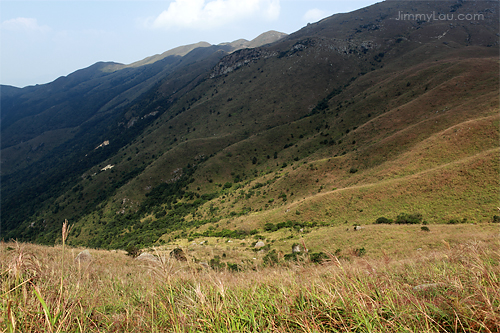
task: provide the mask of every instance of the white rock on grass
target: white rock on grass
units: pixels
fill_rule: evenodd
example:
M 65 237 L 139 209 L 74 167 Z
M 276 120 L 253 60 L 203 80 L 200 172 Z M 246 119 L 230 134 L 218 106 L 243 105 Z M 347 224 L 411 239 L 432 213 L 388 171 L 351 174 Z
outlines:
M 92 261 L 92 256 L 88 250 L 83 250 L 85 251 L 81 251 L 76 257 L 74 261 L 76 262 L 74 263 L 79 263 L 88 262 Z
M 145 253 L 141 253 L 135 260 L 142 261 L 157 262 L 159 261 L 157 257 L 151 254 L 147 253 L 143 252 Z
M 261 248 L 265 246 L 265 243 L 261 240 L 259 240 L 255 245 L 254 247 L 257 248 Z

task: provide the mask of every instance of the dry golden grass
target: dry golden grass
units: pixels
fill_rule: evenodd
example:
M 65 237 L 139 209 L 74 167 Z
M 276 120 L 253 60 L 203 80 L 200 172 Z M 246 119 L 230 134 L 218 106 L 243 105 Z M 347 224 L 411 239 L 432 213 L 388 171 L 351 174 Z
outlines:
M 415 233 L 416 226 L 367 226 L 360 231 L 342 232 L 331 227 L 330 240 L 338 244 L 366 244 L 367 254 L 362 258 L 346 250 L 319 265 L 303 260 L 266 267 L 259 264 L 248 265 L 246 270 L 238 272 L 208 270 L 191 261 L 184 263 L 175 261 L 168 256 L 168 249 L 150 251 L 160 259 L 152 262 L 140 262 L 118 251 L 89 250 L 93 258 L 90 262 L 74 262 L 81 249 L 14 243 L 2 243 L 0 249 L 1 271 L 1 304 L 0 327 L 3 332 L 263 332 L 438 332 L 497 332 L 500 328 L 500 237 L 498 225 L 429 225 L 430 232 Z M 310 240 L 326 241 L 324 228 L 309 232 Z M 204 250 L 218 250 L 211 238 Z M 187 251 L 189 258 L 200 255 L 196 248 Z M 424 244 L 421 251 L 414 248 L 416 244 Z M 370 247 L 381 242 L 379 249 Z

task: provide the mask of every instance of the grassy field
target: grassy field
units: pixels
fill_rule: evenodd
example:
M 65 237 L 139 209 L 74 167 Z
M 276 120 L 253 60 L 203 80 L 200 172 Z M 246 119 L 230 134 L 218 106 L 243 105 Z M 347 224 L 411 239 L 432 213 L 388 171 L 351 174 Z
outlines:
M 184 240 L 159 248 L 147 250 L 158 258 L 152 261 L 137 261 L 122 251 L 89 250 L 93 260 L 86 262 L 74 261 L 82 248 L 71 248 L 63 244 L 52 247 L 18 243 L 2 243 L 0 248 L 1 276 L 1 304 L 0 327 L 3 332 L 445 332 L 498 332 L 500 327 L 500 234 L 498 224 L 425 225 L 430 231 L 424 231 L 420 225 L 367 225 L 355 232 L 352 226 L 318 227 L 307 228 L 301 232 L 285 229 L 264 233 L 250 239 L 228 241 L 224 238 L 198 238 L 188 243 Z M 321 264 L 312 263 L 308 256 L 301 255 L 297 261 L 284 261 L 283 254 L 290 252 L 293 241 L 307 246 L 310 252 L 322 251 L 327 255 Z M 182 248 L 188 260 L 184 263 L 171 258 L 168 253 L 177 245 Z M 253 252 L 251 244 L 258 236 L 271 245 L 261 252 Z M 219 269 L 205 268 L 199 262 L 205 260 L 213 265 L 211 259 L 220 258 Z M 239 271 L 231 271 L 231 266 L 223 267 L 225 262 L 237 263 Z M 274 260 L 266 260 L 272 254 L 276 254 Z

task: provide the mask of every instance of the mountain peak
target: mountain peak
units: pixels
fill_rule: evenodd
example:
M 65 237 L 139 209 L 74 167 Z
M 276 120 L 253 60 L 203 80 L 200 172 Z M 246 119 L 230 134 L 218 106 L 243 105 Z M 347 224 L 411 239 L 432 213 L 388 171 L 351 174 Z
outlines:
M 112 71 L 124 68 L 134 67 L 138 67 L 151 64 L 170 56 L 178 56 L 182 57 L 197 48 L 208 47 L 213 46 L 210 43 L 203 41 L 197 43 L 180 46 L 164 52 L 160 54 L 157 54 L 127 65 L 116 64 L 106 67 L 106 71 Z M 253 48 L 275 42 L 288 35 L 286 33 L 282 33 L 277 31 L 272 30 L 261 34 L 252 40 L 240 39 L 230 42 L 226 42 L 218 44 L 220 46 L 230 46 L 230 52 L 245 48 Z
M 171 49 L 160 54 L 157 54 L 143 59 L 132 63 L 128 65 L 123 65 L 121 68 L 132 67 L 138 67 L 151 64 L 163 59 L 169 56 L 178 56 L 182 57 L 197 48 L 208 47 L 212 45 L 206 42 L 202 41 L 200 42 L 181 46 Z M 121 69 L 119 68 L 113 68 L 113 70 Z
M 256 47 L 275 42 L 287 36 L 288 36 L 288 34 L 272 30 L 261 34 L 250 42 L 249 48 L 250 47 Z

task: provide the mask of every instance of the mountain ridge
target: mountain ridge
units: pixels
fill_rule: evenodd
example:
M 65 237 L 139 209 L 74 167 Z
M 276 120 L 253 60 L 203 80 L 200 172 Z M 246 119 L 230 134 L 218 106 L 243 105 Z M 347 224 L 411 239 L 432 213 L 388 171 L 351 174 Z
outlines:
M 240 39 L 230 42 L 221 43 L 214 45 L 204 41 L 201 41 L 197 43 L 179 46 L 159 54 L 154 55 L 127 65 L 115 63 L 102 69 L 105 71 L 114 71 L 132 67 L 138 67 L 152 64 L 167 57 L 174 56 L 184 57 L 185 56 L 192 51 L 198 48 L 204 48 L 212 46 L 225 46 L 229 47 L 228 52 L 233 52 L 245 48 L 253 48 L 275 42 L 287 35 L 287 34 L 275 31 L 272 30 L 261 34 L 250 41 L 244 39 Z

